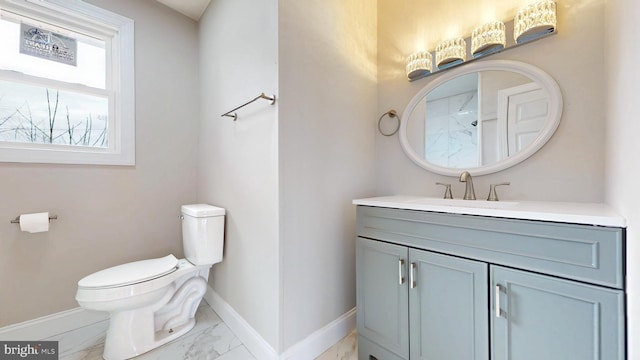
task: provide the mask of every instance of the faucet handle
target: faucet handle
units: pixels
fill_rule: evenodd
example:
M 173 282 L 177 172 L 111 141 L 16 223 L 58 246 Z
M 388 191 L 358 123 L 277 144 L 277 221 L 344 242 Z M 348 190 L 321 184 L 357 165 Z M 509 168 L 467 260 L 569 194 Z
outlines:
M 487 201 L 499 201 L 496 190 L 494 189 L 498 186 L 506 185 L 510 185 L 510 182 L 505 182 L 501 183 L 495 184 L 490 184 L 490 190 L 489 195 L 487 199 Z
M 445 187 L 444 199 L 453 199 L 452 193 L 451 190 L 451 184 L 436 182 L 436 185 L 446 186 Z

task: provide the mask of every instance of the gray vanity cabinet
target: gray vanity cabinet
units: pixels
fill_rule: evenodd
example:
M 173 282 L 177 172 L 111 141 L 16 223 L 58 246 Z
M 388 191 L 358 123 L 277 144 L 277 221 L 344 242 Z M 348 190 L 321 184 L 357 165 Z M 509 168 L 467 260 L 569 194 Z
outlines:
M 357 278 L 358 286 L 357 297 L 359 344 L 359 358 L 368 360 L 399 359 L 455 359 L 488 360 L 488 318 L 486 314 L 487 307 L 488 267 L 485 263 L 458 258 L 362 238 L 357 238 Z
M 406 264 L 408 257 L 408 247 L 401 246 L 366 239 L 358 238 L 356 245 L 357 303 L 357 325 L 359 336 L 368 339 L 371 343 L 368 356 L 370 355 L 379 360 L 386 359 L 392 360 L 401 359 L 408 359 L 409 351 L 409 334 L 408 291 L 406 273 Z M 368 349 L 364 341 L 359 341 L 359 349 Z
M 488 267 L 485 263 L 453 257 L 415 249 L 409 249 L 409 307 L 410 359 L 455 359 L 488 360 L 488 319 L 486 312 L 488 305 L 487 293 L 488 279 Z
M 492 303 L 494 307 L 491 318 L 492 360 L 533 360 L 602 359 L 624 359 L 624 296 L 622 291 L 609 289 L 491 265 Z
M 357 206 L 356 268 L 357 274 L 357 322 L 360 360 L 489 360 L 625 360 L 624 255 L 624 229 L 607 227 L 498 218 L 363 206 Z

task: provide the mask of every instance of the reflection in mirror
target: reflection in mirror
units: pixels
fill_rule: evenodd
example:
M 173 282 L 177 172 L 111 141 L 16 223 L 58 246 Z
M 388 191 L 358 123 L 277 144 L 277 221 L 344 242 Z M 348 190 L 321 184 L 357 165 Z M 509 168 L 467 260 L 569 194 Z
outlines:
M 437 87 L 423 98 L 411 114 L 411 120 L 409 121 L 408 138 L 412 148 L 418 153 L 423 155 L 425 160 L 431 163 L 446 167 L 465 168 L 478 166 L 478 136 L 477 125 L 478 103 L 478 73 L 472 73 L 455 78 Z
M 476 66 L 477 70 L 459 70 L 429 84 L 413 99 L 405 111 L 400 135 L 403 147 L 409 156 L 422 167 L 447 175 L 456 175 L 460 169 L 475 169 L 475 174 L 487 173 L 500 170 L 523 160 L 541 147 L 558 127 L 562 104 L 558 87 L 552 79 L 537 69 L 525 64 L 507 61 L 483 62 Z

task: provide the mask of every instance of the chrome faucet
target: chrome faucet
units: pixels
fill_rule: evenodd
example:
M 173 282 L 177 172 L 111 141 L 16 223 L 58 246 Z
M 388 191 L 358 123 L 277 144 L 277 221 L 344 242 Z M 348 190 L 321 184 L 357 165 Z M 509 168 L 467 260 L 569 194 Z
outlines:
M 466 182 L 466 186 L 465 193 L 463 199 L 466 200 L 476 200 L 476 198 L 471 174 L 467 171 L 464 171 L 461 175 L 459 179 L 460 182 Z

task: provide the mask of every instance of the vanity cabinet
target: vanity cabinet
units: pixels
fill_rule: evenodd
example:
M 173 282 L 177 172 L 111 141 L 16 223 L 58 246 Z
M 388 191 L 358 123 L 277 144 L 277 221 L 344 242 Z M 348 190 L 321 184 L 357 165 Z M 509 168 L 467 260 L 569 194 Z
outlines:
M 496 266 L 491 266 L 492 301 L 495 307 L 491 317 L 491 351 L 493 360 L 514 359 L 555 359 L 559 360 L 574 359 L 624 359 L 624 298 L 623 291 L 610 289 Z
M 501 218 L 362 206 L 357 207 L 356 267 L 357 275 L 357 319 L 360 360 L 407 359 L 442 360 L 540 360 L 596 359 L 605 360 L 625 360 L 624 251 L 624 229 L 620 228 Z
M 487 303 L 487 264 L 362 238 L 357 238 L 357 269 L 359 289 L 358 296 L 358 333 L 380 347 L 394 352 L 397 356 L 374 349 L 369 350 L 369 355 L 377 359 L 469 359 L 487 360 L 487 347 L 488 319 L 486 315 Z
M 379 347 L 375 350 L 364 351 L 378 359 L 408 359 L 409 353 L 409 328 L 408 287 L 406 277 L 406 264 L 408 252 L 406 247 L 381 242 L 358 238 L 356 244 L 357 318 L 357 325 L 359 337 L 363 337 L 371 342 L 370 347 Z M 359 348 L 367 348 L 359 338 Z M 358 355 L 361 360 L 363 355 Z

